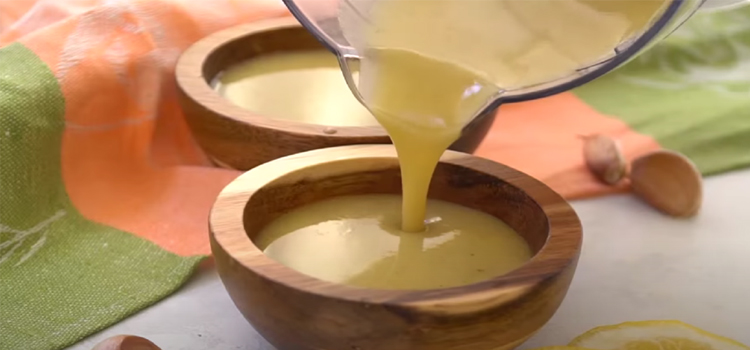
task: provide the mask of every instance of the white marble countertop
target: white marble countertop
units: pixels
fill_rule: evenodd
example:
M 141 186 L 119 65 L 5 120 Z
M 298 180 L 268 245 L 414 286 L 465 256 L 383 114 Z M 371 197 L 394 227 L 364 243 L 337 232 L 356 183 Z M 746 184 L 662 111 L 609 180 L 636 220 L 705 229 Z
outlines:
M 583 223 L 585 238 L 581 257 L 575 277 L 565 300 L 555 316 L 540 332 L 519 349 L 551 345 L 563 345 L 579 334 L 595 326 L 635 320 L 656 319 L 678 319 L 748 344 L 750 339 L 747 323 L 750 318 L 750 278 L 746 271 L 750 263 L 750 171 L 740 171 L 706 179 L 703 210 L 697 218 L 690 220 L 677 220 L 663 216 L 629 195 L 607 197 L 573 203 Z M 205 268 L 176 294 L 124 321 L 74 346 L 69 350 L 89 350 L 102 339 L 117 334 L 132 334 L 146 337 L 165 350 L 269 350 L 273 349 L 247 323 L 234 306 L 213 268 Z

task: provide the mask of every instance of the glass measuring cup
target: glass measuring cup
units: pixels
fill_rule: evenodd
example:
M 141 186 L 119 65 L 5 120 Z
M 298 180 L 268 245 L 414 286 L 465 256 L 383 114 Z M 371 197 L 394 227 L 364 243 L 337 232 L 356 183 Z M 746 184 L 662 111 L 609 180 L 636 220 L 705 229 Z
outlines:
M 646 26 L 644 30 L 622 40 L 608 55 L 597 61 L 574 70 L 563 77 L 527 86 L 521 86 L 503 90 L 475 116 L 486 115 L 503 103 L 523 101 L 545 97 L 578 87 L 603 75 L 626 63 L 674 31 L 697 11 L 701 9 L 715 10 L 736 7 L 749 0 L 671 0 L 664 6 L 663 11 Z M 363 53 L 347 40 L 339 15 L 342 10 L 348 11 L 357 15 L 353 20 L 369 23 L 367 17 L 356 3 L 394 0 L 282 0 L 301 24 L 332 52 L 337 56 L 345 79 L 356 98 L 366 106 L 359 91 L 354 74 L 357 70 Z

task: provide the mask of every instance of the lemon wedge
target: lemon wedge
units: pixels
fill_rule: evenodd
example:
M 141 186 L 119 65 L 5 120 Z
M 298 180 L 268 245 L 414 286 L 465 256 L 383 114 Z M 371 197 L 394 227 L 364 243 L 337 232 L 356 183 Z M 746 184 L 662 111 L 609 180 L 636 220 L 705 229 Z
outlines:
M 650 321 L 628 322 L 615 325 L 597 327 L 577 337 L 568 346 L 581 347 L 602 350 L 750 350 L 750 347 L 728 338 L 720 336 L 679 321 L 666 320 L 664 321 Z

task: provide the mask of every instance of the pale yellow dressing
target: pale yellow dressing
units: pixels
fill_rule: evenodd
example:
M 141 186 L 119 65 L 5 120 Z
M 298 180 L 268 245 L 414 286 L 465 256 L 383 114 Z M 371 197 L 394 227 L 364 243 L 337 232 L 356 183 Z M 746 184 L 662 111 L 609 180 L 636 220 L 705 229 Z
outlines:
M 619 44 L 640 34 L 663 12 L 669 0 L 410 0 L 349 0 L 358 11 L 348 11 L 348 6 L 343 7 L 339 16 L 345 36 L 360 52 L 370 48 L 382 48 L 414 51 L 422 55 L 459 65 L 473 71 L 504 89 L 522 88 L 568 76 L 576 70 L 613 56 Z M 366 25 L 357 14 L 365 13 L 370 25 Z
M 519 0 L 497 1 L 439 0 L 380 0 L 365 12 L 376 30 L 348 36 L 349 41 L 363 53 L 358 86 L 363 99 L 378 121 L 388 132 L 396 148 L 401 168 L 403 193 L 400 204 L 395 196 L 365 196 L 343 197 L 298 208 L 265 228 L 256 241 L 268 256 L 304 273 L 328 281 L 373 288 L 398 289 L 438 288 L 472 283 L 509 272 L 530 258 L 531 252 L 523 239 L 499 220 L 486 214 L 456 205 L 426 199 L 432 175 L 441 155 L 460 135 L 463 127 L 502 90 L 542 83 L 570 75 L 574 71 L 611 55 L 619 43 L 644 29 L 664 8 L 666 0 Z M 349 22 L 339 17 L 345 32 Z
M 361 81 L 367 81 L 367 85 L 359 85 L 362 95 L 377 119 L 389 134 L 396 148 L 401 168 L 403 186 L 403 212 L 402 229 L 408 232 L 417 232 L 424 230 L 425 206 L 430 179 L 440 157 L 450 144 L 457 140 L 463 127 L 479 108 L 490 101 L 497 92 L 496 86 L 457 66 L 424 57 L 408 51 L 396 50 L 369 50 L 361 66 Z
M 404 201 L 402 226 L 404 231 L 417 232 L 423 229 L 424 209 L 430 179 L 440 156 L 451 143 L 458 139 L 464 126 L 492 99 L 497 97 L 501 89 L 524 87 L 560 78 L 613 53 L 619 43 L 644 29 L 664 8 L 666 0 L 420 0 L 383 0 L 369 2 L 371 6 L 366 13 L 373 24 L 348 37 L 364 52 L 359 79 L 359 89 L 365 102 L 390 135 L 397 150 L 402 171 Z M 342 21 L 346 33 L 346 22 Z
M 405 233 L 399 229 L 401 197 L 396 195 L 356 195 L 339 197 L 313 203 L 284 214 L 263 229 L 253 241 L 269 256 L 283 264 L 305 274 L 325 281 L 377 289 L 427 289 L 451 287 L 473 283 L 504 274 L 520 266 L 530 258 L 531 253 L 525 241 L 502 221 L 488 214 L 444 201 L 430 200 L 427 207 L 427 231 L 420 233 Z
M 220 95 L 237 105 L 266 117 L 329 126 L 374 126 L 379 125 L 371 114 L 352 94 L 347 85 L 334 55 L 327 51 L 303 51 L 260 56 L 228 68 L 219 77 L 215 84 L 215 88 Z

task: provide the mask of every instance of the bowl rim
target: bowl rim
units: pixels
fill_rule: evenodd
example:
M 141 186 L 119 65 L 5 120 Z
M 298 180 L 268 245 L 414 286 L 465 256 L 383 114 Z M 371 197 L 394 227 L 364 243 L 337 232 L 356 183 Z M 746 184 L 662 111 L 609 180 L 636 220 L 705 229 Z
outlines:
M 305 123 L 291 120 L 273 118 L 241 107 L 224 98 L 210 86 L 203 75 L 203 71 L 210 57 L 224 46 L 237 41 L 248 40 L 252 36 L 271 31 L 292 28 L 307 31 L 291 14 L 283 17 L 265 19 L 231 27 L 218 31 L 203 38 L 193 44 L 179 56 L 175 69 L 176 83 L 178 88 L 195 104 L 212 113 L 232 121 L 252 125 L 256 127 L 303 136 L 323 136 L 335 139 L 370 137 L 389 137 L 381 126 L 331 126 Z M 321 45 L 321 50 L 325 50 L 325 46 Z
M 547 280 L 555 277 L 577 262 L 582 244 L 582 227 L 579 219 L 573 208 L 561 196 L 539 181 L 519 171 L 488 159 L 449 150 L 445 152 L 440 162 L 459 166 L 494 176 L 521 190 L 534 200 L 547 218 L 549 231 L 547 240 L 538 252 L 522 266 L 504 275 L 472 284 L 440 289 L 418 290 L 399 290 L 367 289 L 324 281 L 296 271 L 266 256 L 249 238 L 244 228 L 244 214 L 246 205 L 255 192 L 278 179 L 309 167 L 335 163 L 339 161 L 360 161 L 365 171 L 375 158 L 397 159 L 395 149 L 392 145 L 347 145 L 313 150 L 284 157 L 268 162 L 242 174 L 223 189 L 212 206 L 209 216 L 209 227 L 213 251 L 220 248 L 234 261 L 253 273 L 274 283 L 281 284 L 298 291 L 329 298 L 359 302 L 398 305 L 429 300 L 453 301 L 464 302 L 474 296 L 480 299 L 488 298 L 488 292 L 502 291 L 510 293 L 503 298 L 515 298 L 524 295 Z M 242 210 L 228 211 L 219 208 L 238 207 L 236 203 L 243 203 Z

